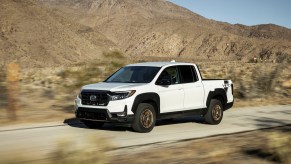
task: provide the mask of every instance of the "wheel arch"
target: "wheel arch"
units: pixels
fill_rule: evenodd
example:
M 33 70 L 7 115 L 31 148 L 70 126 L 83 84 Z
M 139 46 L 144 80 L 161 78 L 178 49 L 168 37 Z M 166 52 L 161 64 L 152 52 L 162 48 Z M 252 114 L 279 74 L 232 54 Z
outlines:
M 139 104 L 142 103 L 148 103 L 152 105 L 153 105 L 153 106 L 155 110 L 157 115 L 160 113 L 160 98 L 158 94 L 153 92 L 148 92 L 150 93 L 143 93 L 137 96 L 136 97 L 134 101 L 133 105 L 131 109 L 132 112 L 135 113 Z
M 223 106 L 224 111 L 225 110 L 225 106 L 227 103 L 227 97 L 226 93 L 224 89 L 219 88 L 217 89 L 213 90 L 215 91 L 210 91 L 207 98 L 206 105 L 208 109 L 208 106 L 209 108 L 210 102 L 212 99 L 216 99 L 220 100 Z

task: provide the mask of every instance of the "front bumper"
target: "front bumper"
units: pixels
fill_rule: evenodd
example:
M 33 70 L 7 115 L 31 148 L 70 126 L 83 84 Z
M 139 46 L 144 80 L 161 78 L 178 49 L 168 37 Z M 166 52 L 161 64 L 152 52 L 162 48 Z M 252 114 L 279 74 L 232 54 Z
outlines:
M 127 107 L 126 105 L 123 112 L 114 113 L 110 113 L 108 109 L 96 108 L 91 108 L 79 107 L 75 110 L 75 114 L 77 118 L 78 118 L 82 121 L 83 120 L 87 120 L 103 122 L 110 123 L 117 125 L 125 126 L 130 127 L 133 121 L 134 117 L 134 115 L 127 115 Z

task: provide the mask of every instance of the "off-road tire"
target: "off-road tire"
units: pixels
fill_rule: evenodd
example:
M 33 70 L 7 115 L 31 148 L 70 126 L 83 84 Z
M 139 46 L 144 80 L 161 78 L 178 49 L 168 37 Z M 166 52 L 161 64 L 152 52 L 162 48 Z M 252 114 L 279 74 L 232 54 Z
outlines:
M 105 124 L 102 122 L 92 121 L 86 120 L 82 120 L 83 123 L 89 128 L 94 129 L 98 129 L 103 128 L 101 127 Z
M 223 106 L 220 100 L 214 99 L 213 98 L 210 102 L 210 104 L 208 108 L 207 112 L 204 116 L 205 121 L 209 124 L 216 125 L 220 123 L 223 117 Z
M 139 104 L 137 109 L 135 113 L 134 120 L 132 126 L 133 129 L 137 132 L 143 133 L 147 133 L 151 131 L 154 127 L 156 122 L 156 113 L 154 107 L 150 104 L 146 103 L 142 103 L 140 104 Z

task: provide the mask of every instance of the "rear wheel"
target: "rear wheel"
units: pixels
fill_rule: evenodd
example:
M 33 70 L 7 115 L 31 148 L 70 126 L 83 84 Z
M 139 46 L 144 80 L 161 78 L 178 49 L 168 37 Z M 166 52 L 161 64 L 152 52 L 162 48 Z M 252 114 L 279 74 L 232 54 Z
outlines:
M 136 112 L 135 115 L 134 121 L 132 126 L 134 130 L 138 132 L 145 133 L 149 132 L 154 128 L 156 121 L 156 113 L 153 106 L 150 104 L 146 103 L 143 103 L 139 104 Z
M 215 125 L 220 123 L 223 117 L 223 107 L 221 101 L 216 99 L 212 99 L 208 108 L 206 115 L 204 116 L 205 120 L 207 123 Z
M 105 124 L 102 122 L 92 121 L 86 120 L 82 120 L 83 123 L 89 128 L 93 129 L 97 129 L 102 128 L 102 126 Z

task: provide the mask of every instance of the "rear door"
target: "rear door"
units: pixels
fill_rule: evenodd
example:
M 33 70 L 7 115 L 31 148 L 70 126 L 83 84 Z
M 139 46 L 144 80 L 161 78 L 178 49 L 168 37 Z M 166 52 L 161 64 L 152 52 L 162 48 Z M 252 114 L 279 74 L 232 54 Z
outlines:
M 184 96 L 183 86 L 180 82 L 180 75 L 177 66 L 172 66 L 164 69 L 162 73 L 160 75 L 156 83 L 164 77 L 162 76 L 170 76 L 171 78 L 171 84 L 169 85 L 157 85 L 160 97 L 160 111 L 161 113 L 165 113 L 183 110 Z
M 186 65 L 182 66 L 178 66 L 181 78 L 181 84 L 183 85 L 184 93 L 184 99 L 183 106 L 184 110 L 198 109 L 203 108 L 204 92 L 204 88 L 202 83 L 200 79 L 199 81 L 195 67 L 191 65 Z

